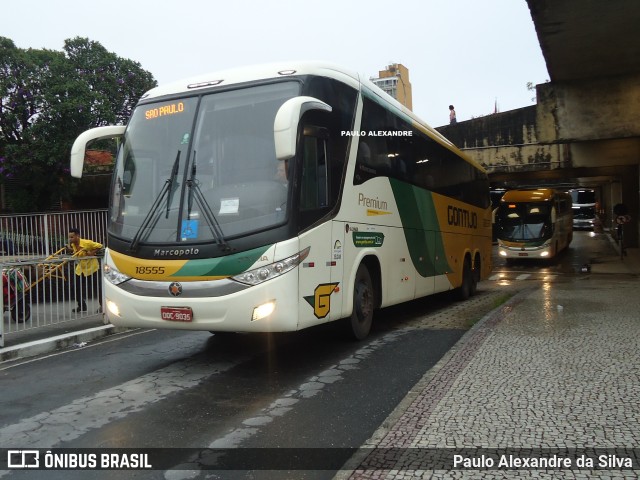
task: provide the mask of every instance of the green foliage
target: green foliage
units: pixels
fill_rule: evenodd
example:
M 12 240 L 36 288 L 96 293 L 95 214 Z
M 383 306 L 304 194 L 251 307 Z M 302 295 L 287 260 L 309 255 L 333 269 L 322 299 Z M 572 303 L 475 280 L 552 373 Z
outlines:
M 46 210 L 60 199 L 68 199 L 76 186 L 77 181 L 70 178 L 68 166 L 71 147 L 77 135 L 90 128 L 126 122 L 141 95 L 156 85 L 155 79 L 136 62 L 121 58 L 105 49 L 100 43 L 79 37 L 65 41 L 63 52 L 41 49 L 20 49 L 8 38 L 0 37 L 0 184 L 12 179 L 20 185 L 20 191 L 11 193 L 10 203 L 15 212 Z

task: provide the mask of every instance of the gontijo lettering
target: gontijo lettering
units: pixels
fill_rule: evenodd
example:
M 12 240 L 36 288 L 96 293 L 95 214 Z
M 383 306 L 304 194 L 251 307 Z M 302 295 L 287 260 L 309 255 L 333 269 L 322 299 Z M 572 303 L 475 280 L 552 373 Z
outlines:
M 449 205 L 448 208 L 447 220 L 449 225 L 454 226 L 477 229 L 478 225 L 477 214 L 473 212 L 469 212 L 468 210 L 456 207 Z
M 145 118 L 148 120 L 170 115 L 178 114 L 184 111 L 184 102 L 178 102 L 169 104 L 159 107 L 152 108 L 145 111 Z

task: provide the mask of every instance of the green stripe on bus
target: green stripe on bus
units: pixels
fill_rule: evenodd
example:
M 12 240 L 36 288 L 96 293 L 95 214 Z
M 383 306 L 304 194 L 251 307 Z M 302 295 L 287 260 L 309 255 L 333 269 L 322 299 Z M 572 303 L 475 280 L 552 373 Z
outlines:
M 395 179 L 389 178 L 403 227 L 407 244 L 414 267 L 423 278 L 443 274 L 452 271 L 447 261 L 443 242 L 431 192 L 423 190 Z
M 196 277 L 201 276 L 233 276 L 241 273 L 251 268 L 260 257 L 267 251 L 270 245 L 251 250 L 217 258 L 207 259 L 199 259 L 187 261 L 184 266 L 173 275 L 177 277 L 188 276 Z

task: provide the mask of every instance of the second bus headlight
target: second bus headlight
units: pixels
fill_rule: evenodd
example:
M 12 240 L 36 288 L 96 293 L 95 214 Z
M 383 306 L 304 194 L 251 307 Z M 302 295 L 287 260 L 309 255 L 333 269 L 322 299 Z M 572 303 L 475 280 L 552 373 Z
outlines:
M 231 277 L 231 279 L 249 285 L 257 285 L 271 279 L 279 276 L 291 270 L 301 263 L 308 255 L 311 247 L 308 247 L 294 255 L 274 263 L 241 273 L 241 274 Z
M 122 273 L 114 267 L 107 264 L 105 264 L 103 268 L 104 278 L 112 284 L 117 285 L 126 281 L 132 278 Z

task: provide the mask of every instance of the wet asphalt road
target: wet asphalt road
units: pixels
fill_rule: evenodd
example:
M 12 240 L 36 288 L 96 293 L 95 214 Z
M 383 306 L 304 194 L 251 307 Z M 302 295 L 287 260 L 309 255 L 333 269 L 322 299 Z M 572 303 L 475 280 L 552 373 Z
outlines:
M 151 331 L 114 337 L 78 350 L 72 350 L 4 368 L 0 373 L 5 408 L 0 412 L 0 444 L 5 446 L 75 448 L 156 448 L 176 446 L 195 449 L 239 447 L 357 447 L 365 441 L 417 381 L 465 332 L 461 329 L 415 329 L 407 319 L 425 312 L 425 304 L 421 303 L 395 310 L 395 322 L 379 318 L 378 327 L 365 342 L 356 343 L 346 340 L 338 324 L 294 334 L 215 336 L 206 333 Z M 87 476 L 87 472 L 13 472 L 8 478 L 70 478 L 77 473 L 79 478 L 118 478 L 115 472 L 95 472 L 95 477 Z M 137 478 L 167 478 L 163 472 L 139 473 Z M 331 478 L 332 472 L 317 472 L 313 478 Z M 191 460 L 176 454 L 175 465 Z M 437 311 L 448 299 L 440 299 L 432 308 Z
M 503 298 L 552 273 L 560 281 L 579 277 L 582 264 L 595 261 L 610 246 L 597 237 L 580 231 L 569 250 L 555 262 L 506 265 L 496 258 L 495 273 L 504 274 L 504 281 L 482 282 L 479 295 L 467 305 L 453 303 L 447 294 L 383 310 L 377 315 L 374 331 L 364 343 L 348 342 L 337 323 L 293 334 L 215 336 L 200 332 L 144 331 L 110 337 L 89 346 L 3 367 L 0 373 L 4 401 L 0 414 L 0 446 L 28 448 L 151 448 L 176 447 L 197 449 L 241 447 L 352 448 L 362 445 L 412 387 L 451 347 L 471 324 Z M 202 467 L 192 452 L 179 452 L 167 462 L 173 466 L 183 464 L 182 470 L 142 472 L 75 472 L 63 471 L 11 472 L 6 478 L 167 478 L 333 478 L 333 470 L 309 472 L 205 472 L 199 477 L 189 469 Z

